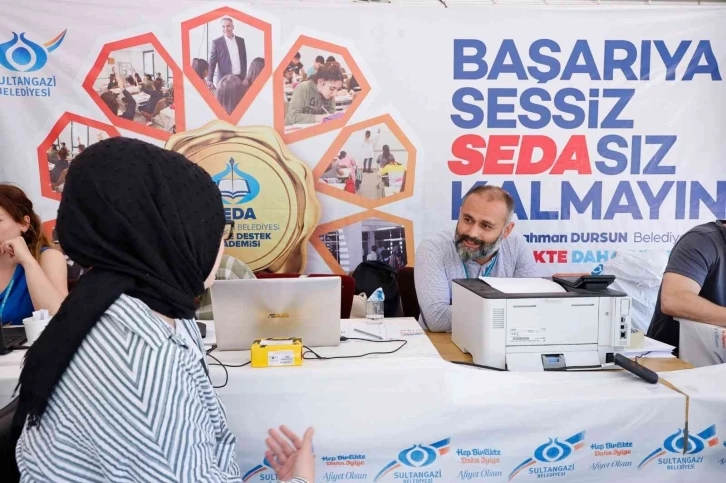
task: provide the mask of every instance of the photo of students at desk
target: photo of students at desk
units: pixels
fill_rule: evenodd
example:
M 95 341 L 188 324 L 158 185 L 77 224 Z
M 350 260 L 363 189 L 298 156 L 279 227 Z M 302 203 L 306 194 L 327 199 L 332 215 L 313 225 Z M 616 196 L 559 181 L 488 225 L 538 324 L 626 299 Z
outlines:
M 340 154 L 345 154 L 345 159 L 335 158 L 320 177 L 320 181 L 330 186 L 350 192 L 371 200 L 378 200 L 402 192 L 405 188 L 409 154 L 402 144 L 385 123 L 353 132 L 345 143 Z M 344 162 L 350 158 L 352 162 Z
M 175 131 L 175 120 L 173 74 L 161 55 L 156 52 L 151 44 L 148 44 L 112 52 L 94 85 L 95 89 L 104 105 L 110 110 L 112 114 L 121 118 L 171 133 Z M 144 72 L 143 79 L 139 72 Z
M 284 79 L 285 113 L 285 132 L 290 132 L 339 118 L 346 112 L 358 91 L 350 90 L 350 78 L 347 73 L 347 69 L 341 58 L 323 52 L 319 52 L 309 47 L 303 47 L 300 52 L 296 53 L 283 73 Z

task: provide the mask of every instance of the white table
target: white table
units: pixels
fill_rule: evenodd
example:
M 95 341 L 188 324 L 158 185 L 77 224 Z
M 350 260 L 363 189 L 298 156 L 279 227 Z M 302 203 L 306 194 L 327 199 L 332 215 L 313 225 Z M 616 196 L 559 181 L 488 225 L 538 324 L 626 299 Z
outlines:
M 686 396 L 663 385 L 648 385 L 626 372 L 552 373 L 513 373 L 488 371 L 444 362 L 414 319 L 385 319 L 385 336 L 403 336 L 409 343 L 395 354 L 336 360 L 305 360 L 301 367 L 253 369 L 248 366 L 228 369 L 229 382 L 217 391 L 226 408 L 229 427 L 236 436 L 238 461 L 248 481 L 262 481 L 272 475 L 262 462 L 267 428 L 286 423 L 300 434 L 308 425 L 316 428 L 317 481 L 341 481 L 345 479 L 403 483 L 406 479 L 447 483 L 470 477 L 472 481 L 533 481 L 539 474 L 564 473 L 557 481 L 584 482 L 658 482 L 709 481 L 705 463 L 691 470 L 671 471 L 656 461 L 638 470 L 638 465 L 662 445 L 666 438 L 685 426 Z M 397 343 L 344 342 L 337 348 L 314 349 L 323 356 L 351 355 L 397 347 Z M 0 387 L 13 388 L 18 379 L 20 355 L 12 354 L 4 361 L 14 361 L 13 365 L 0 365 Z M 250 352 L 215 352 L 211 353 L 227 364 L 248 362 Z M 350 335 L 350 326 L 379 331 L 360 319 L 342 323 L 344 334 Z M 210 376 L 216 385 L 224 382 L 224 369 L 211 365 Z M 704 455 L 714 462 L 721 448 L 713 446 Z M 208 324 L 207 346 L 214 342 L 214 324 Z M 429 477 L 410 474 L 426 472 Z

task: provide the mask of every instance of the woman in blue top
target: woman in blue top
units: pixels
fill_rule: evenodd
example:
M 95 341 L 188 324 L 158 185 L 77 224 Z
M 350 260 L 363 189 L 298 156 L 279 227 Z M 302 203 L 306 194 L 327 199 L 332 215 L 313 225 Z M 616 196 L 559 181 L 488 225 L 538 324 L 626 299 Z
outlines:
M 20 188 L 7 184 L 0 184 L 0 323 L 17 325 L 22 324 L 24 318 L 31 316 L 34 310 L 47 309 L 51 315 L 55 314 L 67 295 L 67 285 L 66 264 L 63 254 L 52 248 L 48 239 L 42 230 L 42 226 L 38 215 L 34 213 L 32 203 Z

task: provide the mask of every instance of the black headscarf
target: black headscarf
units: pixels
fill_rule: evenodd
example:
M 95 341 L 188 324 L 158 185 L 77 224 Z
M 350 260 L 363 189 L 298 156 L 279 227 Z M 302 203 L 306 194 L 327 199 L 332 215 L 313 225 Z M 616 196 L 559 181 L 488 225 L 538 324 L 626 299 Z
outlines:
M 56 386 L 86 336 L 109 307 L 122 293 L 138 298 L 155 311 L 171 318 L 193 318 L 195 309 L 194 297 L 204 292 L 204 282 L 213 268 L 219 248 L 225 221 L 220 192 L 207 172 L 181 155 L 135 139 L 111 138 L 90 146 L 77 156 L 70 166 L 58 213 L 57 232 L 61 246 L 70 259 L 84 267 L 92 267 L 66 299 L 41 336 L 28 351 L 20 378 L 19 406 L 14 419 L 15 438 L 19 436 L 26 419 L 30 427 L 38 423 Z

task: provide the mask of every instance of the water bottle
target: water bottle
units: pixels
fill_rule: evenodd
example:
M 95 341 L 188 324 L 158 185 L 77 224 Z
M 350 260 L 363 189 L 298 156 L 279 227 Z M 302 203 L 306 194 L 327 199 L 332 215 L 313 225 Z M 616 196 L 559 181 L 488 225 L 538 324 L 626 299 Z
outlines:
M 366 301 L 366 319 L 371 323 L 381 323 L 384 316 L 384 297 L 382 289 L 378 288 Z

